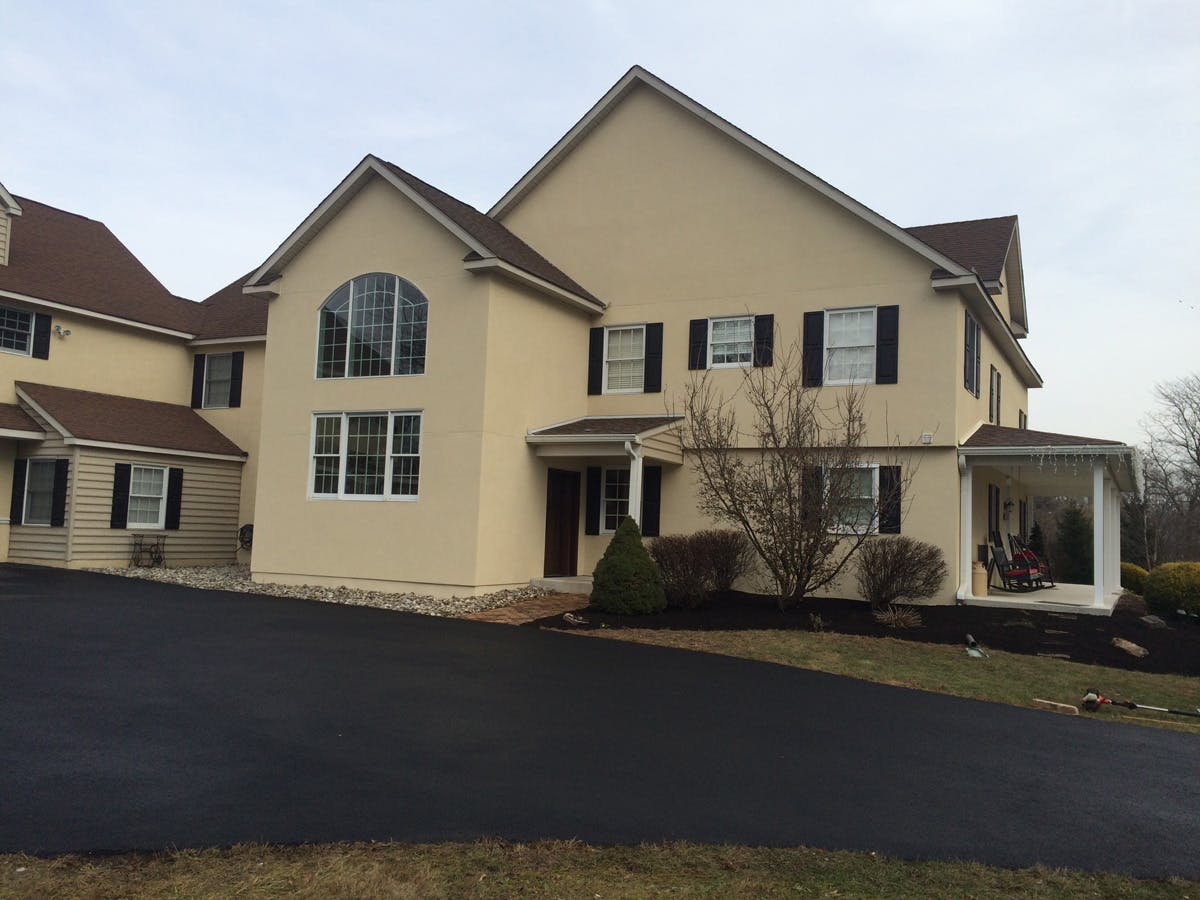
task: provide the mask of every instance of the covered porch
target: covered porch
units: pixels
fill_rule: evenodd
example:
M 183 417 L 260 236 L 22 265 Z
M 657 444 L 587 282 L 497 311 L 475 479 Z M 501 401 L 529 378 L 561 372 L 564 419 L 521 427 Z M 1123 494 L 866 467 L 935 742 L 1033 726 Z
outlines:
M 1121 493 L 1141 490 L 1140 466 L 1135 448 L 1116 441 L 982 424 L 959 448 L 960 512 L 959 585 L 955 596 L 960 603 L 1103 615 L 1110 614 L 1120 594 L 1120 521 Z M 1090 509 L 1092 520 L 1092 584 L 1070 584 L 1047 577 L 1040 580 L 1044 586 L 1029 590 L 1005 590 L 1004 579 L 998 577 L 993 545 L 998 537 L 1003 549 L 1011 549 L 1011 535 L 1026 541 L 1032 524 L 1032 499 L 1041 496 L 1079 498 Z M 972 576 L 975 562 L 987 565 L 989 587 L 981 593 Z

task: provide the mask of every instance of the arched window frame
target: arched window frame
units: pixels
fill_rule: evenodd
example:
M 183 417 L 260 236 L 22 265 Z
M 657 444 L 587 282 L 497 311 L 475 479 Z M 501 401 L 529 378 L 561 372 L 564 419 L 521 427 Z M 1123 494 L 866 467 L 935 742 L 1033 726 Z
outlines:
M 393 274 L 373 272 L 360 275 L 342 284 L 325 299 L 318 312 L 316 379 L 407 376 L 425 374 L 428 315 L 428 298 L 413 282 Z

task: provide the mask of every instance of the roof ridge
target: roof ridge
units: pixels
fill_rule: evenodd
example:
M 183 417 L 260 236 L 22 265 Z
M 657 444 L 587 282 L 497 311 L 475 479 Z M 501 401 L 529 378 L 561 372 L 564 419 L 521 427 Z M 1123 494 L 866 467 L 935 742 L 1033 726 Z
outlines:
M 191 410 L 190 405 L 130 396 L 126 394 L 116 394 L 109 392 L 103 392 L 39 382 L 21 381 L 15 381 L 15 386 L 21 388 L 31 387 L 36 388 L 47 388 L 58 391 L 64 391 L 92 396 L 109 398 L 118 397 L 143 403 Z
M 943 226 L 973 224 L 977 223 L 1018 219 L 1018 214 L 1006 214 L 1006 215 L 986 217 L 971 219 L 931 223 L 911 226 L 904 226 L 907 231 L 920 228 L 926 228 Z
M 40 201 L 27 197 L 21 195 L 13 194 L 13 198 L 23 203 L 28 203 L 36 205 L 55 212 L 81 219 L 85 221 L 107 227 L 102 220 L 96 219 L 86 215 L 68 210 Z

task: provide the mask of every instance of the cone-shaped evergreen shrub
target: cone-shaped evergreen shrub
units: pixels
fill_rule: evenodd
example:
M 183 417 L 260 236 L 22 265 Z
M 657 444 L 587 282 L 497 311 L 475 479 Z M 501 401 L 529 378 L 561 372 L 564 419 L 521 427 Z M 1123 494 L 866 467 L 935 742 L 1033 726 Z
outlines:
M 593 574 L 593 588 L 590 600 L 591 606 L 604 612 L 627 615 L 654 614 L 666 608 L 666 598 L 660 573 L 642 543 L 640 531 L 635 521 L 627 516 L 619 526 Z

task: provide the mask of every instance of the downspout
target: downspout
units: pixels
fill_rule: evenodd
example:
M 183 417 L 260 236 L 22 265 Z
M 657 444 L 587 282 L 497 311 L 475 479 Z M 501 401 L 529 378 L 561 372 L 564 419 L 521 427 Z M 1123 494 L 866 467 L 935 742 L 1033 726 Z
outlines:
M 635 437 L 631 440 L 625 441 L 624 448 L 630 460 L 629 510 L 628 515 L 638 522 L 640 529 L 640 520 L 642 497 L 643 465 L 643 453 L 639 438 Z

